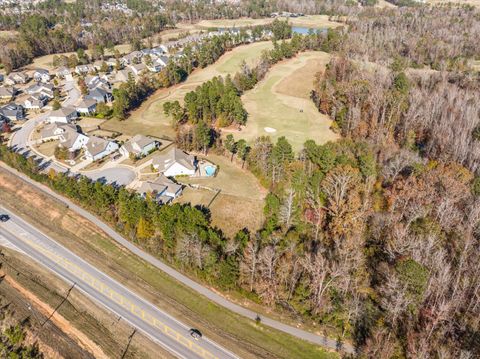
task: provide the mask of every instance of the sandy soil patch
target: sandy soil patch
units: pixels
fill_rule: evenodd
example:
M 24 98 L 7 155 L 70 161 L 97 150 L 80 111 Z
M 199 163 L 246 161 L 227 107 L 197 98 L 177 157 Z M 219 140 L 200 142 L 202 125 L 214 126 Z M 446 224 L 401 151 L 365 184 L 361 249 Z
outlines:
M 83 333 L 74 327 L 62 316 L 57 312 L 49 319 L 66 334 L 76 339 L 81 346 L 90 352 L 93 353 L 96 358 L 103 358 L 108 359 L 108 357 L 102 350 L 102 349 Z M 27 300 L 35 305 L 40 311 L 44 315 L 48 317 L 53 313 L 54 309 L 42 301 L 35 295 L 18 284 L 18 283 L 8 276 L 7 275 L 4 279 L 14 288 L 22 294 Z

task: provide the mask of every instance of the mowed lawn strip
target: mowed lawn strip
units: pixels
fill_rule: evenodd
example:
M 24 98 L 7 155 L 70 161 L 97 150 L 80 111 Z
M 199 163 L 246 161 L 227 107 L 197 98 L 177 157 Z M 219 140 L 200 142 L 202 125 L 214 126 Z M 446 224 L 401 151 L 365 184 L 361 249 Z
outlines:
M 311 139 L 320 144 L 337 139 L 337 135 L 330 130 L 331 121 L 327 116 L 320 114 L 308 95 L 313 86 L 314 75 L 323 68 L 329 57 L 326 53 L 310 51 L 298 54 L 296 57 L 274 65 L 265 78 L 252 90 L 246 92 L 241 98 L 249 115 L 246 126 L 240 131 L 233 131 L 235 139 L 243 138 L 250 142 L 263 135 L 269 135 L 274 141 L 281 136 L 285 136 L 296 151 L 300 150 L 306 140 Z
M 237 315 L 211 302 L 183 285 L 120 246 L 91 223 L 76 214 L 55 200 L 0 169 L 0 193 L 3 205 L 21 215 L 25 216 L 28 221 L 41 230 L 99 269 L 133 290 L 146 299 L 188 325 L 199 328 L 214 341 L 232 350 L 243 358 L 338 358 L 337 354 L 262 325 L 257 325 L 252 321 Z

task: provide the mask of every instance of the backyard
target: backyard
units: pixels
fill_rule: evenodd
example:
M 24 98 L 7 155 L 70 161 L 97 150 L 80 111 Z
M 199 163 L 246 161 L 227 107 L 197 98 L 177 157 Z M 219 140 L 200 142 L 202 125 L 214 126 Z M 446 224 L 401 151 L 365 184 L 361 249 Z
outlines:
M 220 168 L 216 177 L 181 177 L 176 180 L 182 183 L 197 186 L 206 187 L 204 188 L 186 189 L 178 201 L 182 203 L 191 203 L 192 205 L 209 206 L 212 216 L 212 222 L 229 236 L 233 235 L 239 230 L 247 228 L 252 232 L 260 228 L 263 223 L 263 200 L 266 194 L 266 190 L 261 187 L 255 177 L 248 171 L 241 168 L 238 164 L 229 161 L 229 159 L 223 156 L 213 154 L 209 154 L 206 159 Z

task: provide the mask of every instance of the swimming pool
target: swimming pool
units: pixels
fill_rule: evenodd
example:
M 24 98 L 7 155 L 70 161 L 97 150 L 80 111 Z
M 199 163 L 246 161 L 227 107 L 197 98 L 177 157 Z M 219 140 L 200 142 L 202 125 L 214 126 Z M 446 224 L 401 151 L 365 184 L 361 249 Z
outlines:
M 215 174 L 216 168 L 215 166 L 208 165 L 204 167 L 205 171 L 205 172 L 207 176 L 213 176 Z

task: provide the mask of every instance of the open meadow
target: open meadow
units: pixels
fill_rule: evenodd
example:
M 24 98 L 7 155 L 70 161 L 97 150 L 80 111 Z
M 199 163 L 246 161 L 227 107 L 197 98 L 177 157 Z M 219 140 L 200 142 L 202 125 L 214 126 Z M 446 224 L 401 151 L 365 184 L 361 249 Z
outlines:
M 331 121 L 327 116 L 320 114 L 309 97 L 314 84 L 314 75 L 326 65 L 330 58 L 327 53 L 310 51 L 300 54 L 293 58 L 274 65 L 265 78 L 252 90 L 247 92 L 242 96 L 242 100 L 249 115 L 246 126 L 240 131 L 231 131 L 236 139 L 243 138 L 250 142 L 262 135 L 269 135 L 274 140 L 281 136 L 285 136 L 296 151 L 300 150 L 304 142 L 309 139 L 315 140 L 318 144 L 337 139 L 337 135 L 330 130 Z
M 232 19 L 208 20 L 203 20 L 197 23 L 197 27 L 204 28 L 220 28 L 241 27 L 245 27 L 261 25 L 266 25 L 272 23 L 274 19 L 272 18 L 262 18 L 258 19 L 244 18 Z M 292 18 L 288 18 L 289 21 L 294 27 L 323 28 L 332 28 L 344 25 L 338 22 L 331 21 L 327 15 L 305 15 L 307 16 Z M 280 20 L 286 20 L 287 18 L 279 17 Z

